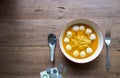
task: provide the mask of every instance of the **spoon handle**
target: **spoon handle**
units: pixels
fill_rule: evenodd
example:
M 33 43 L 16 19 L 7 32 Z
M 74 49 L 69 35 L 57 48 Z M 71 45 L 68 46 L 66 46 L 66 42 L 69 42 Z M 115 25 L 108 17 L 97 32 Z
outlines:
M 50 61 L 53 62 L 54 62 L 54 59 L 55 55 L 54 54 L 55 46 L 51 46 L 50 51 Z

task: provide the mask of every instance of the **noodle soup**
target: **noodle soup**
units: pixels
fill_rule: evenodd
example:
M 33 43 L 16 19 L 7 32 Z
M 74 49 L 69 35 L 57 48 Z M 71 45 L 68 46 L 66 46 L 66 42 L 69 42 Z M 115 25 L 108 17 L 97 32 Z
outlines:
M 83 24 L 78 24 L 76 25 L 70 26 L 65 32 L 63 37 L 62 42 L 64 48 L 67 54 L 68 54 L 72 57 L 78 59 L 83 59 L 88 57 L 92 55 L 95 51 L 98 45 L 98 38 L 96 33 L 90 26 Z
M 59 42 L 60 47 L 62 52 L 65 56 L 67 58 L 72 61 L 76 63 L 85 63 L 89 62 L 93 60 L 100 55 L 101 52 L 103 47 L 103 35 L 99 27 L 94 23 L 88 20 L 80 19 L 76 20 L 72 20 L 74 21 L 68 23 L 67 25 L 63 30 L 60 35 Z

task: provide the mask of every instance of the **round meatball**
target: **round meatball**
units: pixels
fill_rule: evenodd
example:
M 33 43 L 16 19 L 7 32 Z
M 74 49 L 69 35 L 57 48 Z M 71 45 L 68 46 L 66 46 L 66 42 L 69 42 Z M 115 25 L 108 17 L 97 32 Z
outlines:
M 81 51 L 80 53 L 80 57 L 85 57 L 86 55 L 85 51 Z
M 86 47 L 86 51 L 89 55 L 90 54 L 93 52 L 92 48 L 88 47 L 87 49 Z
M 67 31 L 66 37 L 67 35 L 67 37 L 71 37 L 72 36 L 72 32 L 71 31 Z
M 71 45 L 67 44 L 66 49 L 68 51 L 72 50 L 72 49 Z
M 93 31 L 89 28 L 86 29 L 86 34 L 91 34 L 92 32 Z
M 79 28 L 79 30 L 84 31 L 85 29 L 85 28 L 82 24 Z
M 95 34 L 91 34 L 90 37 L 91 40 L 95 40 L 96 39 L 96 35 Z
M 73 53 L 73 56 L 76 57 L 79 55 L 79 51 L 77 50 L 76 49 Z
M 65 37 L 64 40 L 65 43 L 69 43 L 69 38 Z
M 71 28 L 75 31 L 79 31 L 78 30 L 79 27 L 77 26 L 73 26 L 73 28 Z

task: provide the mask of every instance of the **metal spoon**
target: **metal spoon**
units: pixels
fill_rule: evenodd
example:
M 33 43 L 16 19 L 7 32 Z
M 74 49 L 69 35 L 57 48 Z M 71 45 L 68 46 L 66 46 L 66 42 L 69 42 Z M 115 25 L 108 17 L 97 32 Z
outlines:
M 55 35 L 53 34 L 49 34 L 48 37 L 48 42 L 50 49 L 50 61 L 53 62 L 54 60 L 55 55 L 54 54 L 55 48 L 57 41 L 57 39 Z

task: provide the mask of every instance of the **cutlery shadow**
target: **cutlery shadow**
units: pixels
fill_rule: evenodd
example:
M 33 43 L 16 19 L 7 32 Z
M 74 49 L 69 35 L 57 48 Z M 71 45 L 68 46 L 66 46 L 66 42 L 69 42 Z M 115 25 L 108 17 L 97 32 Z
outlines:
M 69 60 L 65 58 L 64 61 L 65 59 L 65 64 L 68 70 L 70 70 L 76 72 L 81 72 L 85 71 L 83 72 L 87 71 L 85 72 L 89 71 L 88 72 L 92 70 L 96 70 L 99 66 L 100 62 L 100 55 L 98 58 L 88 63 L 82 64 L 80 64 L 72 62 Z

